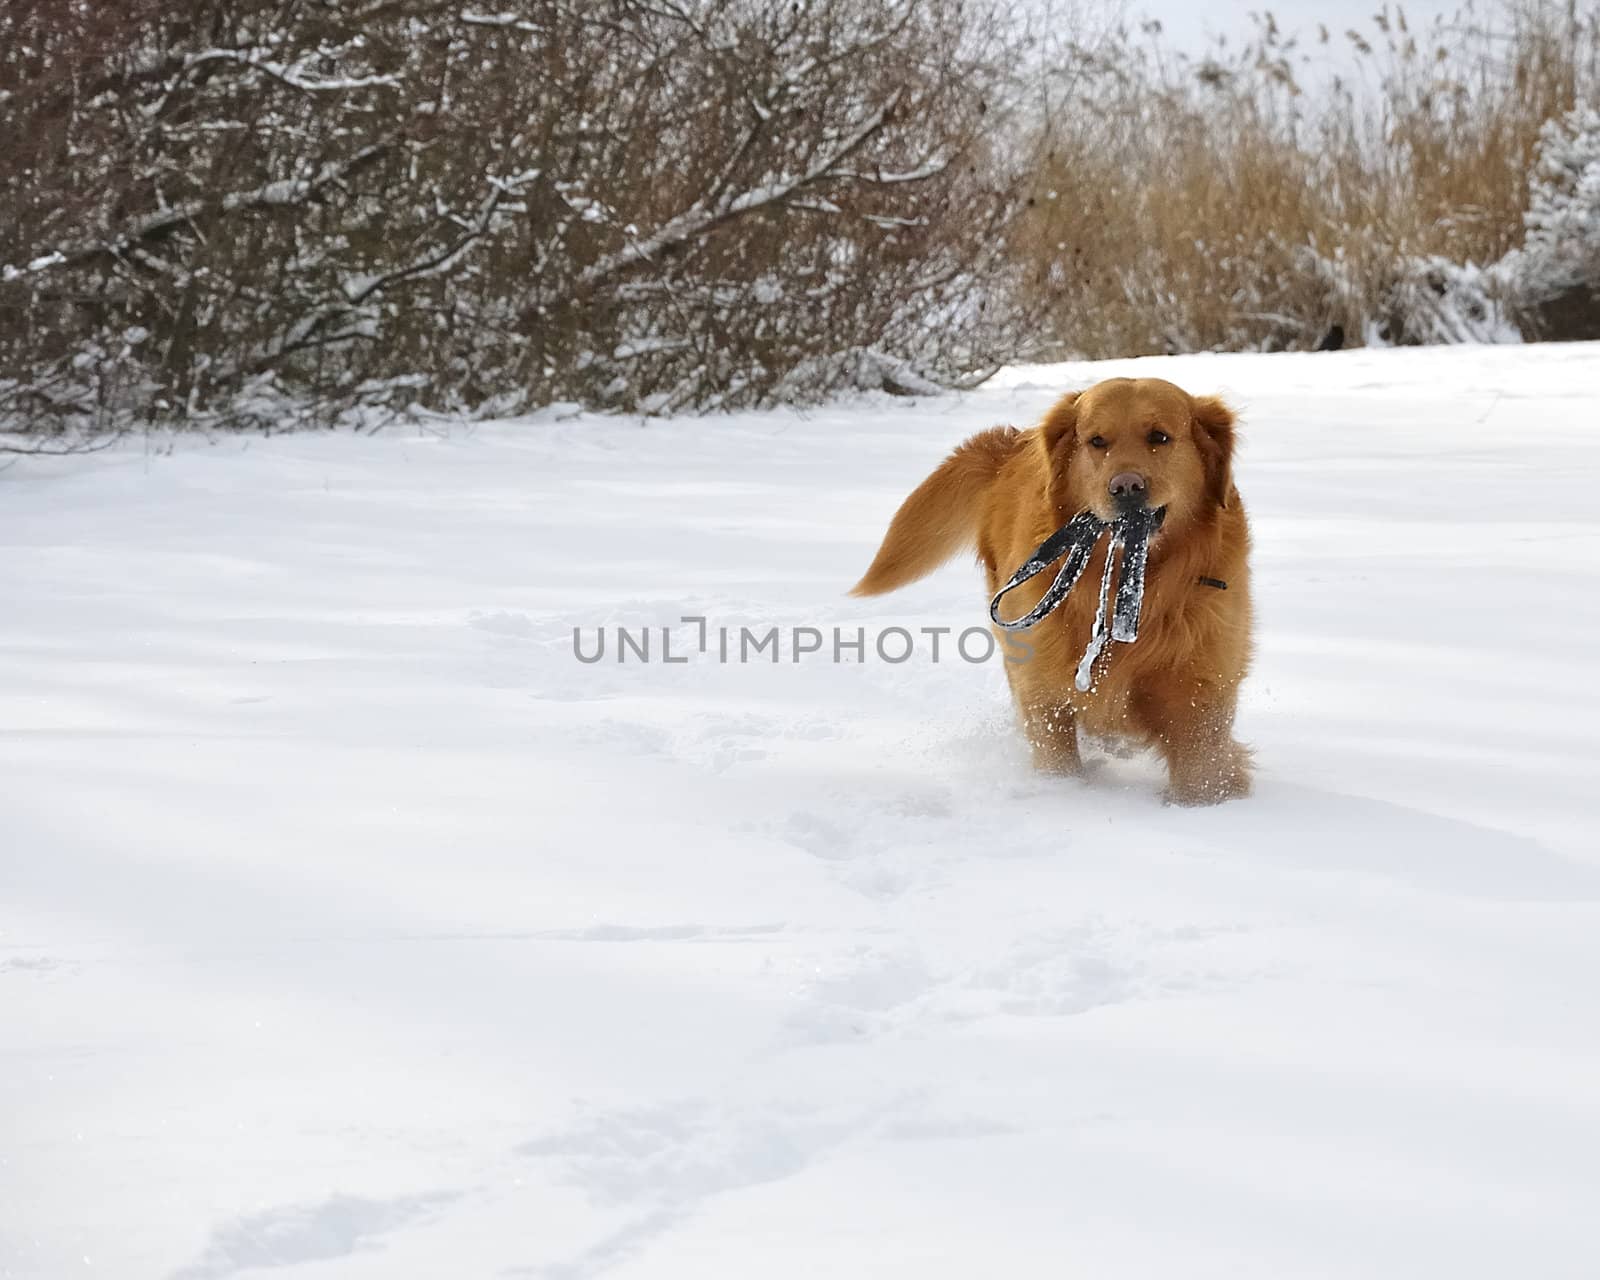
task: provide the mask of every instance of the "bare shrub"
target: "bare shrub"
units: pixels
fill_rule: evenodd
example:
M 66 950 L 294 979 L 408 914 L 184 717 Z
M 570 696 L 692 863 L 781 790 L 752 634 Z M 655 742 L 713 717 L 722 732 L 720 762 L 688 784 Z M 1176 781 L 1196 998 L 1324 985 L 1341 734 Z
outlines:
M 0 14 L 0 90 L 16 143 L 0 154 L 0 415 L 33 431 L 103 430 L 140 417 L 271 425 L 295 414 L 327 419 L 373 406 L 503 410 L 561 399 L 646 411 L 807 400 L 849 383 L 912 390 L 984 376 L 1034 331 L 1013 308 L 1008 238 L 1025 164 L 1015 148 L 992 145 L 1013 105 L 1011 27 L 993 6 L 956 0 L 503 0 L 489 7 L 460 0 L 212 0 L 198 5 L 12 0 Z

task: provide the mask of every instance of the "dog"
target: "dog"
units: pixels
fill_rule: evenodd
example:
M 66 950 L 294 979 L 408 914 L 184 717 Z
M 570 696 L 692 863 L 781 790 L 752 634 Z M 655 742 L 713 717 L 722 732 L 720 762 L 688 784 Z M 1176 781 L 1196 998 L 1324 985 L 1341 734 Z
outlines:
M 1232 736 L 1238 695 L 1252 655 L 1248 519 L 1232 476 L 1236 416 L 1218 396 L 1194 396 L 1165 380 L 1117 378 L 1062 397 L 1033 428 L 996 427 L 967 439 L 900 505 L 874 561 L 850 594 L 872 597 L 922 578 L 964 549 L 975 549 L 992 597 L 1044 539 L 1086 509 L 1107 522 L 1142 508 L 1164 508 L 1164 519 L 1150 543 L 1142 617 L 1136 642 L 1113 645 L 1088 692 L 1077 691 L 1073 675 L 1090 639 L 1110 538 L 1100 539 L 1077 586 L 1061 605 L 1021 635 L 1026 659 L 1008 656 L 1005 671 L 1037 768 L 1069 776 L 1082 772 L 1078 732 L 1157 748 L 1168 765 L 1167 801 L 1187 805 L 1211 804 L 1249 793 L 1251 754 Z M 1054 575 L 1046 572 L 1015 588 L 1006 598 L 1006 615 L 1015 618 L 1038 603 Z M 996 627 L 1002 646 L 1017 643 Z

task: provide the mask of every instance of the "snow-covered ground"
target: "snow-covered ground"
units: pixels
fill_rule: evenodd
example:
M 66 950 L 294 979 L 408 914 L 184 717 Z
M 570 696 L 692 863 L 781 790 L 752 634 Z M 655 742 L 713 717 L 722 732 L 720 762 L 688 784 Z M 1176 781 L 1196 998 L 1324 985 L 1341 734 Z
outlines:
M 1600 1273 L 1600 702 L 1600 347 L 1549 347 L 1188 358 L 1012 371 L 970 396 L 654 423 L 554 416 L 443 432 L 232 440 L 11 467 L 0 485 L 0 1277 L 544 1278 L 1083 1277 L 1087 1280 L 1590 1278 Z M 1246 417 L 1239 478 L 1256 531 L 1260 653 L 1239 726 L 1260 764 L 1256 797 L 1209 811 L 1164 809 L 1152 761 L 1102 758 L 1090 783 L 1034 777 L 1011 722 L 1001 663 L 877 657 L 880 629 L 982 624 L 981 581 L 964 562 L 895 597 L 845 599 L 900 498 L 965 434 L 997 421 L 1030 422 L 1060 390 L 1132 368 L 1231 396 Z M 816 627 L 828 642 L 801 662 L 716 661 L 716 628 Z M 575 659 L 572 628 L 673 626 L 676 663 Z M 867 627 L 866 661 L 832 662 L 831 629 Z M 708 618 L 712 654 L 695 653 L 689 614 Z

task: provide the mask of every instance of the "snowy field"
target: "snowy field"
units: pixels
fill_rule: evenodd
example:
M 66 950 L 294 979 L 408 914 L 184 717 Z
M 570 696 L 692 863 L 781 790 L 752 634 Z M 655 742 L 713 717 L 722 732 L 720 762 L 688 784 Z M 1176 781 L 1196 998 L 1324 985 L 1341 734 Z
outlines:
M 1600 735 L 1600 346 L 1183 358 L 1013 370 L 971 395 L 651 424 L 557 415 L 446 431 L 232 440 L 12 466 L 0 480 L 0 1277 L 189 1280 L 948 1277 L 1589 1280 L 1600 1272 Z M 1035 777 L 1012 724 L 1001 664 L 877 656 L 880 630 L 982 623 L 980 574 L 961 562 L 896 597 L 846 599 L 900 498 L 964 435 L 998 421 L 1030 423 L 1060 390 L 1133 369 L 1229 396 L 1245 415 L 1239 481 L 1255 525 L 1259 652 L 1239 728 L 1258 753 L 1257 795 L 1214 810 L 1164 809 L 1153 761 L 1098 756 L 1088 783 Z M 818 627 L 830 644 L 794 663 L 716 660 L 716 629 Z M 676 663 L 575 659 L 572 628 L 673 626 Z M 866 661 L 832 662 L 831 629 L 867 628 Z M 713 652 L 697 654 L 685 615 L 707 617 Z

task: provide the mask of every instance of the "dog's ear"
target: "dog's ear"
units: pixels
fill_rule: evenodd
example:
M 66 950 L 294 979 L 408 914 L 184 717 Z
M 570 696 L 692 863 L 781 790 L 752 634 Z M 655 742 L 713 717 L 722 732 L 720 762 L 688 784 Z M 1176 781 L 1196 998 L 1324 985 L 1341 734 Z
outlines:
M 1195 441 L 1205 465 L 1207 498 L 1217 508 L 1226 509 L 1233 494 L 1232 463 L 1235 441 L 1235 414 L 1219 396 L 1193 397 L 1192 409 L 1195 426 Z
M 1072 392 L 1064 396 L 1050 409 L 1041 422 L 1040 439 L 1052 471 L 1063 470 L 1076 440 L 1077 408 L 1080 393 Z

